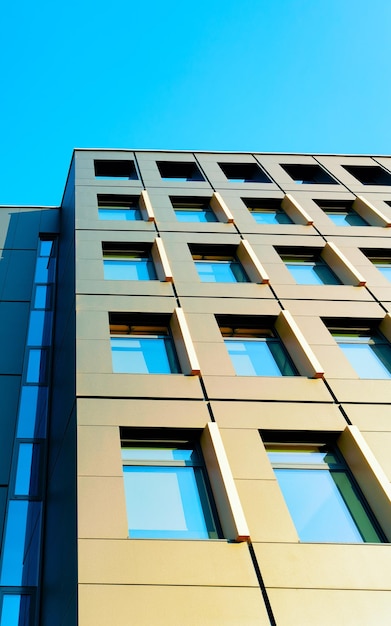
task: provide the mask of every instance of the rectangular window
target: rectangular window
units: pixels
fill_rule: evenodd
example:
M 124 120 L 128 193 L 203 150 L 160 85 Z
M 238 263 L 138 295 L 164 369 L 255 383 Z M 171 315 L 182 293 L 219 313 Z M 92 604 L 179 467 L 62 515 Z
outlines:
M 272 325 L 267 321 L 265 327 L 245 326 L 246 322 L 242 319 L 234 320 L 219 315 L 217 319 L 228 352 L 238 376 L 294 376 L 298 373 Z
M 385 540 L 364 499 L 337 446 L 313 443 L 301 444 L 271 443 L 266 446 L 276 477 L 301 541 L 307 542 L 357 543 L 368 542 L 379 543 Z
M 362 250 L 367 257 L 373 264 L 381 273 L 385 278 L 391 282 L 391 250 Z
M 386 170 L 379 166 L 368 166 L 346 165 L 341 166 L 346 170 L 361 183 L 364 185 L 391 185 L 391 174 Z
M 138 177 L 134 161 L 132 160 L 94 160 L 94 169 L 96 178 L 107 179 L 115 178 L 115 179 L 138 180 Z
M 271 183 L 272 181 L 258 164 L 254 163 L 218 163 L 218 164 L 229 182 L 232 183 Z
M 169 321 L 166 316 L 154 315 L 146 316 L 110 313 L 111 348 L 114 373 L 151 374 L 160 374 L 181 373 L 174 345 L 169 326 Z
M 319 164 L 281 164 L 281 166 L 294 181 L 297 184 L 338 184 L 336 180 L 325 170 Z
M 232 246 L 205 246 L 189 245 L 201 282 L 224 282 L 228 283 L 243 282 L 250 282 L 246 273 L 236 255 L 236 247 Z
M 174 209 L 177 220 L 181 222 L 194 222 L 198 223 L 213 222 L 218 222 L 217 218 L 209 203 L 210 200 L 206 198 L 188 197 L 170 197 L 171 202 Z
M 369 224 L 352 208 L 353 202 L 351 201 L 325 200 L 315 200 L 316 203 L 332 221 L 337 226 L 341 226 L 345 227 L 352 226 L 366 226 Z
M 310 253 L 306 254 L 286 254 L 282 253 L 280 255 L 286 266 L 298 284 L 307 285 L 337 285 L 342 284 L 340 280 L 323 260 L 319 254 L 314 254 Z
M 162 179 L 169 182 L 187 182 L 191 181 L 196 182 L 204 182 L 204 178 L 202 175 L 200 170 L 195 162 L 163 161 L 157 161 L 156 164 Z
M 134 196 L 115 194 L 98 194 L 98 216 L 100 220 L 131 221 L 143 220 L 138 204 L 138 196 Z
M 266 199 L 246 198 L 242 198 L 242 200 L 248 209 L 255 222 L 259 224 L 291 224 L 293 223 L 291 219 L 281 207 L 281 201 L 277 199 Z
M 156 280 L 157 277 L 150 249 L 152 247 L 144 244 L 124 244 L 112 242 L 104 242 L 102 245 L 103 254 L 104 276 L 105 280 Z
M 370 327 L 356 328 L 347 328 L 328 326 L 329 330 L 341 349 L 360 378 L 377 379 L 387 379 L 391 378 L 391 345 L 383 335 L 377 330 Z
M 159 432 L 156 438 L 135 438 L 123 435 L 132 433 L 123 428 L 122 439 L 122 456 L 129 538 L 180 539 L 204 539 L 221 537 L 220 529 L 209 492 L 209 487 L 201 451 L 198 441 L 188 437 L 182 431 L 169 440 Z

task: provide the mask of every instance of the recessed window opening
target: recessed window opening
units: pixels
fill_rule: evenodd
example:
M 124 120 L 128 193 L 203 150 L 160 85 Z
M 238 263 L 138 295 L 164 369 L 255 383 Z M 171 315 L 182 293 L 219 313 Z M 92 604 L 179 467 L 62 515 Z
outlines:
M 323 200 L 313 200 L 333 222 L 337 226 L 367 226 L 368 224 L 353 208 L 353 201 Z
M 236 255 L 236 246 L 210 246 L 194 245 L 190 244 L 189 247 L 192 254 L 197 271 L 202 282 L 250 282 L 246 273 Z
M 218 163 L 228 181 L 232 183 L 249 183 L 253 182 L 260 183 L 271 183 L 272 181 L 262 169 L 255 163 Z
M 293 222 L 281 207 L 281 200 L 275 199 L 269 199 L 263 198 L 259 199 L 255 198 L 241 198 L 248 209 L 255 222 L 259 224 L 292 224 Z
M 163 374 L 180 373 L 180 368 L 174 344 L 170 330 L 170 316 L 162 315 L 125 314 L 115 313 L 110 313 L 109 315 L 113 369 L 114 373 L 129 373 L 136 374 L 140 373 Z
M 373 264 L 381 273 L 385 278 L 391 282 L 391 250 L 381 250 L 367 249 L 369 250 L 362 249 L 362 251 Z
M 276 248 L 287 268 L 295 279 L 298 284 L 315 285 L 339 285 L 342 283 L 322 258 L 318 251 L 312 251 L 308 250 L 305 254 L 295 252 L 295 249 Z
M 280 164 L 289 176 L 294 180 L 296 184 L 338 184 L 338 182 L 320 166 L 316 164 Z
M 265 444 L 274 472 L 301 541 L 306 542 L 355 543 L 371 542 L 380 543 L 387 540 L 369 508 L 361 491 L 336 445 L 332 442 L 284 443 L 276 440 Z
M 377 327 L 372 323 L 365 324 L 357 326 L 349 326 L 343 325 L 343 321 L 339 320 L 325 320 L 326 325 L 340 348 L 360 378 L 367 379 L 387 379 L 391 378 L 391 345 Z
M 347 170 L 350 174 L 358 180 L 364 185 L 391 185 L 391 174 L 380 166 L 368 166 L 346 165 L 341 166 Z
M 131 180 L 138 180 L 138 177 L 134 162 L 131 160 L 94 160 L 94 169 L 96 178 L 117 178 Z
M 186 162 L 164 161 L 157 161 L 156 164 L 163 180 L 174 182 L 200 182 L 205 180 L 195 162 Z
M 242 376 L 297 376 L 297 370 L 285 349 L 274 327 L 272 318 L 232 318 L 232 316 L 215 316 L 237 375 Z
M 138 204 L 139 196 L 135 196 L 115 194 L 98 194 L 98 216 L 100 220 L 124 220 L 133 221 L 142 220 L 142 216 Z
M 177 220 L 181 222 L 218 222 L 217 218 L 209 203 L 211 198 L 191 197 L 170 197 L 171 202 L 174 209 Z
M 157 280 L 157 276 L 151 254 L 151 244 L 132 244 L 116 242 L 102 242 L 104 273 L 105 280 Z
M 223 537 L 211 494 L 207 474 L 197 434 L 193 432 L 190 436 L 186 431 L 170 431 L 163 433 L 152 429 L 139 433 L 130 429 L 121 429 L 121 443 L 127 514 L 130 538 L 169 539 L 206 539 Z

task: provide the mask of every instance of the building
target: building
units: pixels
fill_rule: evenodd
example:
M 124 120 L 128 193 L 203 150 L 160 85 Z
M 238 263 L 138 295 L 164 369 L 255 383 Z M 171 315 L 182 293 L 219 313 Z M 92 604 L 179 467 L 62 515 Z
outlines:
M 75 150 L 61 207 L 1 207 L 0 287 L 2 416 L 0 423 L 2 454 L 0 458 L 1 604 L 0 626 L 253 626 L 389 625 L 391 610 L 391 410 L 391 157 L 103 150 Z

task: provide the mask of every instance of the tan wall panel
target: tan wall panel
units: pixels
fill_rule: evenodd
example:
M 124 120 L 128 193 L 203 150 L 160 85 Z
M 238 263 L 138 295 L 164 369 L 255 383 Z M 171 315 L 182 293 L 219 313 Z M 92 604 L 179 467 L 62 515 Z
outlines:
M 78 480 L 78 538 L 126 538 L 128 534 L 123 477 L 102 477 L 80 476 Z
M 336 626 L 388 626 L 391 613 L 391 595 L 389 591 L 381 592 L 343 590 L 281 589 L 269 589 L 268 594 L 278 626 L 328 626 L 332 624 Z
M 381 405 L 375 404 L 344 404 L 343 408 L 352 423 L 357 426 L 362 432 L 367 431 L 391 431 L 391 423 L 390 406 L 385 404 Z
M 391 585 L 391 545 L 385 544 L 318 544 L 314 543 L 280 544 L 260 544 L 254 544 L 255 552 L 261 569 L 266 587 L 347 589 L 389 590 Z
M 228 543 L 224 541 L 172 541 L 150 540 L 88 540 L 79 540 L 79 582 L 92 584 L 181 585 L 225 586 L 234 587 L 259 587 L 248 548 L 246 543 Z
M 355 380 L 339 379 L 327 379 L 335 395 L 340 402 L 387 403 L 391 403 L 391 386 L 389 380 L 381 380 L 359 379 Z
M 154 586 L 104 585 L 79 585 L 79 626 L 127 626 L 131 623 L 140 626 L 269 626 L 270 622 L 267 615 L 260 589 L 243 588 Z
M 274 474 L 270 464 L 258 430 L 248 430 L 237 428 L 233 429 L 220 429 L 220 432 L 226 452 L 232 473 L 235 479 L 258 479 L 265 478 L 274 479 Z
M 390 452 L 391 448 L 391 428 L 389 432 L 363 432 L 364 439 L 366 440 L 377 460 L 379 462 L 388 478 L 391 482 L 391 456 Z
M 310 401 L 330 401 L 330 395 L 321 379 L 308 379 L 304 377 L 254 377 L 238 376 L 234 377 L 224 376 L 205 376 L 204 381 L 208 395 L 212 399 L 220 398 L 245 399 L 273 400 Z
M 78 475 L 83 476 L 118 476 L 122 478 L 122 472 L 121 453 L 119 428 L 114 426 L 78 426 L 77 437 L 77 443 Z
M 203 398 L 203 393 L 197 376 L 172 375 L 144 374 L 131 375 L 131 374 L 78 373 L 77 378 L 77 395 L 85 396 L 108 397 L 153 397 L 170 398 L 174 397 L 183 398 Z

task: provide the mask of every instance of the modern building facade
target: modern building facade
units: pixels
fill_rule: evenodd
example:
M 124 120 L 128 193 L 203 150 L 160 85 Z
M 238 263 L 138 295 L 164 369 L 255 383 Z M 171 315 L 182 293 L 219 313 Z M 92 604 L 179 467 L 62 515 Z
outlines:
M 391 608 L 391 157 L 110 150 L 75 150 L 61 207 L 1 207 L 0 315 L 3 350 L 0 357 L 2 397 L 0 481 L 1 605 L 0 626 L 218 626 L 321 626 L 332 623 L 353 626 L 389 625 Z

